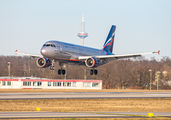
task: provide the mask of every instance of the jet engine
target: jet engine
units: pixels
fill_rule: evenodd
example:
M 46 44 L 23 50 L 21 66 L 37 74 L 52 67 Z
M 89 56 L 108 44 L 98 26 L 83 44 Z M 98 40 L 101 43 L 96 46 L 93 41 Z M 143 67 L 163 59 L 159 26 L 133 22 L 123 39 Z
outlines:
M 98 66 L 99 64 L 99 62 L 96 58 L 92 57 L 91 58 L 87 58 L 85 62 L 86 66 L 89 67 L 93 68 Z
M 51 61 L 49 59 L 42 57 L 44 58 L 38 58 L 36 62 L 36 63 L 38 66 L 39 67 L 46 68 L 44 67 L 49 67 L 51 65 Z

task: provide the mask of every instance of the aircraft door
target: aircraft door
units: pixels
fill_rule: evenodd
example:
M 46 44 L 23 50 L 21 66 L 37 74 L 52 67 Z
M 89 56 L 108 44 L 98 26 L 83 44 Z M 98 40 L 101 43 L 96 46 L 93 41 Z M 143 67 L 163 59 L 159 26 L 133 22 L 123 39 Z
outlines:
M 62 49 L 62 44 L 59 43 L 59 50 L 61 53 Z
M 59 52 L 63 50 L 62 49 L 61 44 L 57 43 L 56 46 L 55 52 Z

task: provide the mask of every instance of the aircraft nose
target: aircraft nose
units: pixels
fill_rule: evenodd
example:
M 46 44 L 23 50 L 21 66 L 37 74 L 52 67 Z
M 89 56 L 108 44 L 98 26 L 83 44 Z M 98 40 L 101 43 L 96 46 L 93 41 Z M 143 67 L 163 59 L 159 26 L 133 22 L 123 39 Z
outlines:
M 48 50 L 46 48 L 42 48 L 41 50 L 41 54 L 44 56 L 47 56 L 48 54 Z

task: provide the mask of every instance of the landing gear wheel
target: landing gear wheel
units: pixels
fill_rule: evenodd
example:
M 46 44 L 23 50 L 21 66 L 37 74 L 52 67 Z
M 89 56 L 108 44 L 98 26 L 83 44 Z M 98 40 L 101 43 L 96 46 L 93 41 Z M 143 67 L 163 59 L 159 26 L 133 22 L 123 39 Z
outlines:
M 58 74 L 61 75 L 61 74 L 64 75 L 66 74 L 65 69 L 62 69 L 63 65 L 63 63 L 59 62 L 59 66 L 62 68 L 58 70 Z
M 94 73 L 96 76 L 98 73 L 98 72 L 95 68 Z
M 99 74 L 98 73 L 98 70 L 94 69 L 91 69 L 90 71 L 90 75 L 96 74 L 95 75 Z
M 93 69 L 90 70 L 90 75 L 93 75 Z
M 54 66 L 50 66 L 50 70 L 54 70 L 56 68 Z
M 63 68 L 62 73 L 62 75 L 65 75 L 65 70 Z
M 58 71 L 58 75 L 61 75 L 61 71 L 62 72 L 60 68 Z

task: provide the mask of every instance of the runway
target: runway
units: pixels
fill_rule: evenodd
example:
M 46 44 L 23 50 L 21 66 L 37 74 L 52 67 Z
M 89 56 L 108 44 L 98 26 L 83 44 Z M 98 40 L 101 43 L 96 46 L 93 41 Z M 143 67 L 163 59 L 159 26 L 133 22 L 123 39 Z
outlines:
M 7 118 L 5 119 L 18 118 L 16 119 L 21 118 L 101 118 L 106 117 L 104 118 L 113 117 L 125 117 L 122 115 L 109 115 L 101 114 L 85 113 L 75 113 L 59 112 L 0 112 L 0 118 Z
M 87 99 L 108 98 L 171 98 L 171 92 L 54 92 L 56 93 L 52 92 L 54 93 L 0 93 L 0 100 L 5 100 L 26 99 Z
M 0 112 L 0 119 L 12 119 L 33 118 L 148 118 L 148 112 Z M 154 112 L 153 115 L 159 117 L 165 117 L 170 118 L 171 116 L 171 114 L 168 112 Z

